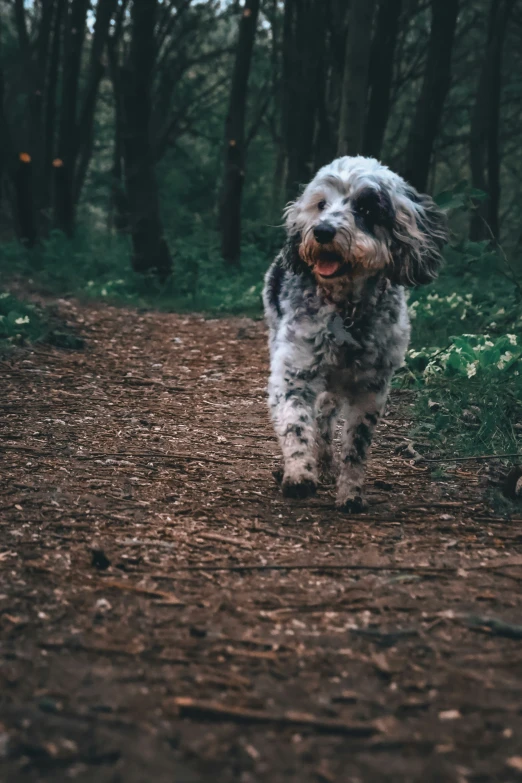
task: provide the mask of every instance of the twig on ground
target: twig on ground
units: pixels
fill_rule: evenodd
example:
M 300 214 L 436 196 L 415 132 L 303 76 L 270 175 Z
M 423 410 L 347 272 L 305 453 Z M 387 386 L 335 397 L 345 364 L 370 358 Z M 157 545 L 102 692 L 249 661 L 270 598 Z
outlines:
M 190 717 L 225 721 L 226 720 L 242 723 L 272 724 L 276 725 L 307 728 L 308 727 L 324 733 L 339 734 L 356 737 L 368 737 L 378 733 L 378 728 L 374 724 L 350 723 L 335 719 L 320 718 L 311 714 L 291 711 L 287 711 L 280 713 L 262 710 L 222 705 L 217 702 L 198 700 L 188 697 L 178 697 L 172 700 L 181 717 Z
M 146 588 L 122 581 L 104 579 L 99 585 L 98 590 L 103 590 L 111 588 L 146 596 L 161 598 L 169 602 L 169 604 L 175 605 L 184 606 L 184 602 L 179 600 L 174 594 L 151 588 Z

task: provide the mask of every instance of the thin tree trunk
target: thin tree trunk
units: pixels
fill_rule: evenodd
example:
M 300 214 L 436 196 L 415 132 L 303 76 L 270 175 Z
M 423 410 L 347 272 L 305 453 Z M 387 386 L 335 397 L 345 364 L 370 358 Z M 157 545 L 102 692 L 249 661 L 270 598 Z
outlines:
M 338 155 L 355 155 L 362 154 L 369 69 L 370 47 L 375 0 L 352 0 L 348 25 L 339 128 L 338 149 Z
M 390 111 L 391 99 L 391 91 L 395 50 L 397 42 L 402 5 L 402 0 L 380 0 L 376 23 L 376 28 L 370 51 L 369 76 L 369 101 L 364 134 L 363 149 L 365 155 L 380 158 L 384 136 Z
M 412 124 L 407 147 L 404 174 L 406 179 L 420 191 L 426 190 L 434 143 L 437 135 L 446 98 L 451 82 L 451 60 L 460 0 L 431 0 L 432 14 L 432 23 L 423 83 Z
M 10 129 L 7 120 L 4 103 L 5 95 L 5 80 L 3 71 L 0 67 L 0 212 L 2 205 L 2 197 L 4 193 L 4 179 L 12 178 L 13 150 Z
M 300 186 L 310 180 L 314 159 L 314 143 L 318 106 L 317 91 L 326 89 L 318 77 L 316 64 L 313 54 L 317 48 L 317 37 L 324 35 L 326 22 L 323 0 L 286 0 L 285 4 L 283 28 L 283 135 L 287 161 L 286 182 L 286 200 L 295 198 Z
M 34 246 L 37 238 L 34 207 L 33 179 L 32 162 L 30 155 L 26 153 L 21 153 L 14 174 L 14 185 L 16 208 L 16 227 L 19 240 L 29 248 Z
M 62 24 L 67 0 L 57 0 L 54 10 L 50 54 L 44 105 L 43 134 L 43 152 L 42 175 L 39 197 L 38 210 L 42 233 L 46 234 L 50 226 L 51 218 L 52 187 L 51 183 L 53 170 L 52 164 L 56 150 L 56 121 L 57 111 L 56 100 L 58 85 L 62 32 Z
M 172 262 L 165 238 L 160 214 L 158 190 L 149 136 L 152 96 L 152 75 L 155 62 L 156 46 L 154 32 L 157 7 L 157 0 L 134 0 L 131 10 L 131 42 L 128 62 L 121 71 L 123 108 L 124 112 L 123 145 L 125 168 L 125 178 L 129 211 L 129 225 L 133 246 L 132 264 L 134 271 L 144 274 L 153 273 L 163 280 L 170 274 Z
M 111 19 L 117 7 L 117 0 L 97 0 L 96 15 L 85 96 L 79 115 L 78 130 L 76 142 L 75 156 L 77 163 L 74 180 L 74 204 L 78 204 L 93 151 L 94 137 L 94 118 L 99 86 L 105 70 L 102 60 L 103 52 L 108 39 Z
M 225 170 L 220 212 L 221 244 L 223 258 L 230 264 L 238 265 L 240 256 L 241 220 L 241 207 L 245 161 L 245 120 L 247 104 L 248 83 L 259 10 L 260 0 L 246 0 L 239 26 L 239 34 L 233 74 L 228 112 L 225 125 Z
M 492 0 L 489 17 L 489 31 L 488 42 L 482 66 L 471 124 L 470 141 L 470 159 L 473 187 L 488 194 L 487 201 L 476 201 L 470 227 L 470 238 L 475 241 L 489 238 L 491 233 L 496 240 L 499 235 L 500 165 L 499 137 L 500 101 L 502 78 L 502 56 L 504 39 L 509 18 L 514 6 L 514 0 Z
M 72 0 L 70 11 L 66 19 L 62 83 L 61 109 L 58 148 L 58 156 L 61 161 L 59 175 L 55 179 L 55 213 L 54 220 L 55 226 L 71 237 L 74 231 L 74 181 L 76 149 L 78 92 L 81 61 L 89 0 Z
M 56 4 L 54 0 L 50 0 L 42 6 L 42 16 L 37 43 L 37 53 L 35 83 L 32 99 L 32 145 L 34 166 L 35 188 L 35 204 L 38 233 L 45 231 L 46 225 L 45 218 L 42 213 L 46 189 L 45 182 L 46 171 L 45 158 L 45 104 L 48 85 L 46 78 L 48 72 L 52 39 L 52 24 Z

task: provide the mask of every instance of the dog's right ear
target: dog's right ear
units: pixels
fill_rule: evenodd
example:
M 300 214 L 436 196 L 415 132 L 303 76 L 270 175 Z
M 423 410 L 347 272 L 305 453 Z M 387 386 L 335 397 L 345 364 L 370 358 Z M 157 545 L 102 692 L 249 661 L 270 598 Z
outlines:
M 287 233 L 285 242 L 280 254 L 280 258 L 283 266 L 296 274 L 306 274 L 309 270 L 309 266 L 300 258 L 299 249 L 302 239 L 301 232 L 297 226 L 297 218 L 299 210 L 299 200 L 287 203 L 284 212 L 285 224 Z

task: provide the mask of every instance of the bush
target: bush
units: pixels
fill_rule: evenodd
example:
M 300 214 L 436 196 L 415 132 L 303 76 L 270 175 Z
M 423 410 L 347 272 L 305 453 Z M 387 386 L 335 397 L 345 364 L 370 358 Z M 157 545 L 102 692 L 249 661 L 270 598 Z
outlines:
M 402 381 L 418 388 L 417 407 L 418 422 L 412 432 L 414 437 L 427 439 L 442 454 L 467 456 L 488 453 L 519 453 L 522 449 L 522 299 L 516 270 L 510 268 L 502 254 L 491 250 L 486 243 L 468 243 L 447 250 L 447 265 L 440 278 L 433 286 L 415 291 L 410 300 L 409 307 L 412 320 L 412 347 L 408 350 Z
M 0 294 L 0 350 L 6 350 L 13 346 L 22 344 L 28 341 L 33 341 L 41 337 L 46 331 L 45 322 L 39 309 L 35 306 L 21 301 L 9 293 L 4 292 Z

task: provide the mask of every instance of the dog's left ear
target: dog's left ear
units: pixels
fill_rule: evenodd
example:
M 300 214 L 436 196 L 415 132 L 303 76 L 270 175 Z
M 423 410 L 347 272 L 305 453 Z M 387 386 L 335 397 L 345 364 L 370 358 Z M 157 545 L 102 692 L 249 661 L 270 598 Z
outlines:
M 391 247 L 392 261 L 391 276 L 392 282 L 407 286 L 415 286 L 429 283 L 435 278 L 442 263 L 441 251 L 449 236 L 446 217 L 430 196 L 418 193 L 413 187 L 407 185 L 403 192 L 395 195 L 395 216 L 391 233 L 392 237 Z

